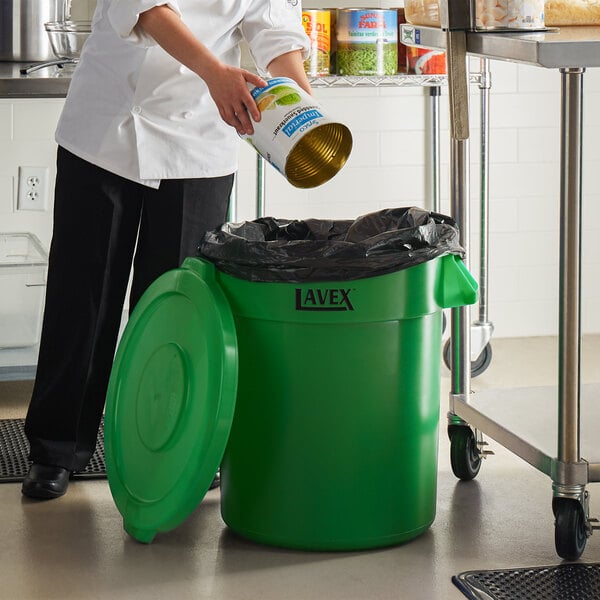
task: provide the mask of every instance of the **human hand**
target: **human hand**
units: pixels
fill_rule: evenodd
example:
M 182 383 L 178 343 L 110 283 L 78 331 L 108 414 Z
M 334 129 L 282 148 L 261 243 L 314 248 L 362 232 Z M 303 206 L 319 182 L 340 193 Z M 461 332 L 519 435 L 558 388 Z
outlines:
M 235 128 L 239 135 L 255 133 L 250 117 L 256 122 L 260 121 L 261 114 L 251 94 L 247 84 L 259 87 L 265 87 L 268 83 L 256 74 L 246 70 L 221 63 L 211 68 L 209 73 L 204 74 L 203 78 L 209 89 L 210 94 L 218 109 L 221 117 L 227 124 Z

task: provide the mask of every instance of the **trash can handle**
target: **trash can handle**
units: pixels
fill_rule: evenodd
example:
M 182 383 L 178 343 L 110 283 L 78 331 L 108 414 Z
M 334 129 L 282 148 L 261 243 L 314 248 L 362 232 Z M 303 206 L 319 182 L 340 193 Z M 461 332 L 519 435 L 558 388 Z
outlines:
M 438 280 L 435 290 L 435 299 L 438 305 L 442 308 L 449 308 L 474 304 L 477 300 L 478 284 L 459 256 L 454 254 L 449 254 L 442 257 Z

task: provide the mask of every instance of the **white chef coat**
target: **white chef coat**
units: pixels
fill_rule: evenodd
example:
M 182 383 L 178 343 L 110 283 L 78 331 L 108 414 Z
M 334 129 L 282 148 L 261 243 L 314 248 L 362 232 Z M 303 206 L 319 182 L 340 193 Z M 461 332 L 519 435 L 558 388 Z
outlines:
M 222 120 L 203 80 L 169 55 L 137 26 L 138 14 L 154 6 L 166 4 L 179 14 L 184 22 L 204 45 L 224 63 L 239 66 L 240 57 L 239 42 L 244 37 L 260 73 L 265 73 L 267 65 L 276 57 L 294 50 L 308 51 L 308 40 L 301 23 L 300 0 L 98 0 L 92 24 L 92 32 L 85 45 L 78 65 L 75 70 L 55 136 L 57 143 L 76 155 L 115 174 L 157 188 L 161 179 L 217 177 L 233 173 L 237 167 L 239 139 L 235 130 Z

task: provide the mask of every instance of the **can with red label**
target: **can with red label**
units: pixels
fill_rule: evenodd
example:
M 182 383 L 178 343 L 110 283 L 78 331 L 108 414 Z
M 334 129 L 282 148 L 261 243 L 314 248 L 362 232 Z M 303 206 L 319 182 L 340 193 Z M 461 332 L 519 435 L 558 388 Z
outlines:
M 302 13 L 302 22 L 306 33 L 310 41 L 310 53 L 304 64 L 305 73 L 310 76 L 325 76 L 330 74 L 331 31 L 330 10 L 304 10 Z
M 410 74 L 428 75 L 437 74 L 446 74 L 447 70 L 446 61 L 446 54 L 442 51 L 410 46 L 407 49 L 407 72 Z

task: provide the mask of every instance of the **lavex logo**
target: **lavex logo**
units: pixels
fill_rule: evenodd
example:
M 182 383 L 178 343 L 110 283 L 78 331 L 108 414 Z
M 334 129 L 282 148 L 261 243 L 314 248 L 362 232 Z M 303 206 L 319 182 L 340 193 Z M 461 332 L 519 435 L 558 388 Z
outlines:
M 296 310 L 309 311 L 350 311 L 355 310 L 349 297 L 351 289 L 331 288 L 324 289 L 322 288 L 313 288 L 305 289 L 295 288 L 295 300 Z

